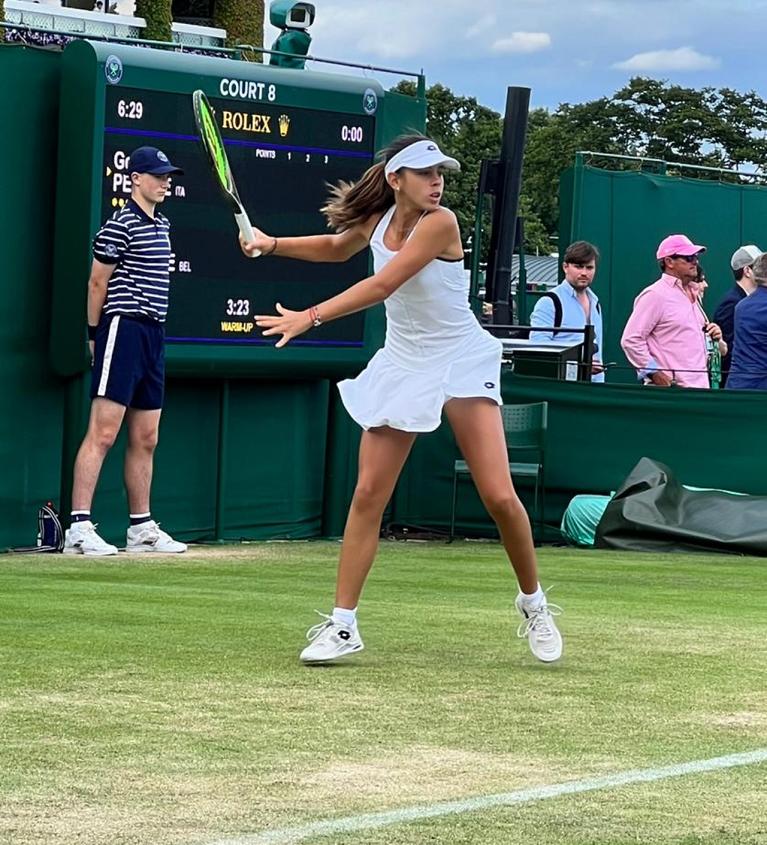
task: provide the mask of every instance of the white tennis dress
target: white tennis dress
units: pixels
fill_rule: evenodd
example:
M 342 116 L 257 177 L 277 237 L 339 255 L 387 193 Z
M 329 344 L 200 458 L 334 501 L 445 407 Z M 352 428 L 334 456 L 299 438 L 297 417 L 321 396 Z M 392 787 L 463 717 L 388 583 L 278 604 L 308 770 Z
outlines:
M 355 378 L 342 381 L 338 386 L 342 400 L 350 416 L 364 429 L 385 426 L 410 432 L 434 431 L 440 424 L 443 405 L 451 398 L 484 396 L 501 405 L 500 374 L 502 344 L 481 327 L 468 304 L 469 283 L 461 260 L 434 259 L 385 300 L 387 326 L 384 346 L 372 358 L 363 372 Z M 397 254 L 384 245 L 383 237 L 395 211 L 394 205 L 383 216 L 373 231 L 370 242 L 376 273 Z

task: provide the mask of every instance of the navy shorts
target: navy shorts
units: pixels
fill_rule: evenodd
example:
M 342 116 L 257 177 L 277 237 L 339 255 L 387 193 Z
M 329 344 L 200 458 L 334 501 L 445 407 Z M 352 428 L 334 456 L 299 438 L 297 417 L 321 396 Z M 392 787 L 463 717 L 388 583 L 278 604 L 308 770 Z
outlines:
M 130 408 L 142 410 L 157 410 L 163 408 L 165 360 L 164 351 L 164 325 L 148 318 L 115 315 L 102 318 L 97 331 L 92 372 L 91 398 L 104 397 Z

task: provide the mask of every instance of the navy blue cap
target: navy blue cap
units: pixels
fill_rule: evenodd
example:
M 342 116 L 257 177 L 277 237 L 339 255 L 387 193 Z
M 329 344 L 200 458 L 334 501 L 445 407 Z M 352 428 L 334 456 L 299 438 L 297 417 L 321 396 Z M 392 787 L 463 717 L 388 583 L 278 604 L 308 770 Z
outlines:
M 162 151 L 154 147 L 146 146 L 135 149 L 130 155 L 129 160 L 129 172 L 146 173 L 154 175 L 161 175 L 174 173 L 183 175 L 183 170 L 173 165 Z

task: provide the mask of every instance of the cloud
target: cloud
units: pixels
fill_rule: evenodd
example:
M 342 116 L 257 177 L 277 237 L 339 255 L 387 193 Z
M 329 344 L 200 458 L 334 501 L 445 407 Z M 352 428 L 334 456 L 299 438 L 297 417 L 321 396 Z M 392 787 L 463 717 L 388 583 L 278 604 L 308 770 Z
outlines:
M 485 14 L 466 30 L 466 38 L 472 38 L 481 35 L 496 26 L 496 18 L 495 14 Z
M 440 45 L 435 40 L 424 14 L 414 10 L 410 17 L 410 24 L 404 27 L 400 21 L 407 18 L 407 12 L 401 7 L 389 15 L 376 14 L 375 7 L 367 0 L 354 5 L 340 2 L 336 5 L 320 8 L 310 32 L 313 38 L 311 53 L 324 56 L 338 56 L 350 60 L 398 60 L 418 58 L 432 53 Z M 267 35 L 267 42 L 270 37 L 272 30 Z
M 719 67 L 721 61 L 714 57 L 702 54 L 690 47 L 681 47 L 676 49 L 653 51 L 638 53 L 624 61 L 616 63 L 612 66 L 617 69 L 632 71 L 692 71 L 713 69 Z
M 497 53 L 530 53 L 548 48 L 551 44 L 551 38 L 549 34 L 545 32 L 526 32 L 518 31 L 512 33 L 511 36 L 498 39 L 491 45 L 491 51 Z

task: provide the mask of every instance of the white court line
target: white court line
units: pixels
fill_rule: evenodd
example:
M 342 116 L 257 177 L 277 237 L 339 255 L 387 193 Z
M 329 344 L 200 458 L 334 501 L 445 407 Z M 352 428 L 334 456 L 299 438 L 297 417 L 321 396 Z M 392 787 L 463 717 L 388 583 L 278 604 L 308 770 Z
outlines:
M 332 819 L 289 828 L 268 830 L 260 833 L 212 841 L 209 845 L 291 845 L 313 837 L 352 832 L 438 817 L 519 804 L 585 792 L 619 787 L 630 784 L 656 781 L 675 777 L 767 762 L 767 747 L 753 751 L 657 768 L 632 770 L 596 778 L 538 787 L 468 799 Z

